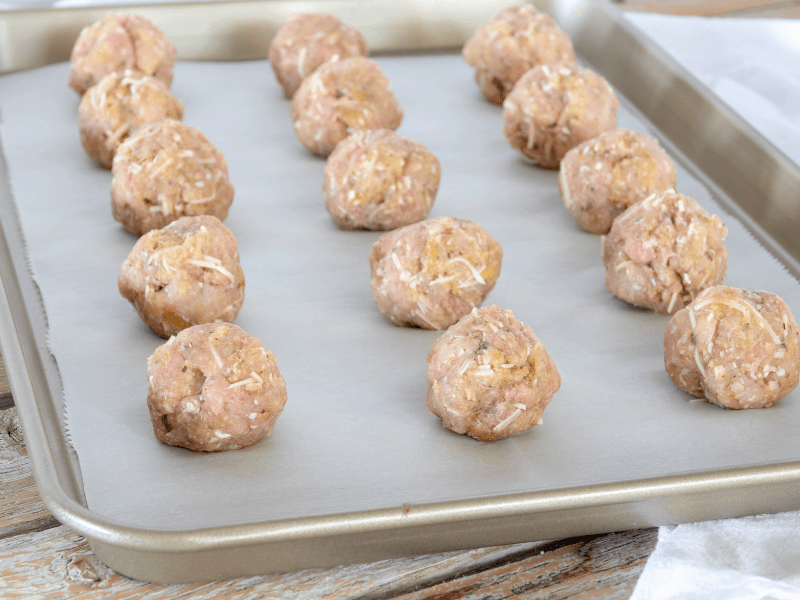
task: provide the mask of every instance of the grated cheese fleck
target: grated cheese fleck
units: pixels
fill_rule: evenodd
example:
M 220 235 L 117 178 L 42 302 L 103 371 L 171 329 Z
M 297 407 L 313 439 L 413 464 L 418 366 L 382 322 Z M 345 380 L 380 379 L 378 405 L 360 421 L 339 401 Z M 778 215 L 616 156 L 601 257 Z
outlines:
M 254 380 L 251 378 L 246 378 L 248 379 L 241 380 L 232 384 L 230 384 L 226 389 L 230 389 L 238 387 L 249 384 L 250 383 L 254 383 Z
M 412 313 L 411 314 L 416 316 L 423 320 L 423 321 L 429 325 L 435 330 L 439 329 L 439 327 L 437 326 L 427 318 L 421 313 L 417 311 L 412 311 Z
M 199 204 L 209 202 L 216 198 L 216 190 L 214 190 L 211 195 L 204 197 L 187 201 L 187 204 Z
M 234 275 L 229 271 L 220 265 L 217 265 L 211 262 L 195 259 L 190 259 L 185 262 L 199 266 L 202 268 L 206 268 L 217 271 L 227 277 L 233 282 L 235 281 Z
M 223 362 L 218 353 L 216 349 L 213 345 L 209 344 L 209 347 L 210 351 L 218 366 L 221 368 L 224 366 Z
M 481 275 L 479 271 L 468 261 L 462 257 L 450 258 L 449 262 L 456 262 L 464 264 L 471 272 L 473 276 L 481 285 L 485 285 L 486 283 L 484 279 Z
M 703 379 L 707 378 L 706 377 L 706 373 L 704 368 L 701 362 L 700 357 L 699 350 L 695 347 L 694 356 L 695 362 L 697 365 Z
M 763 326 L 776 344 L 781 345 L 782 343 L 780 339 L 766 320 L 751 304 L 745 301 L 722 299 L 717 299 L 711 298 L 702 300 L 695 305 L 695 308 L 699 310 L 702 307 L 716 302 L 728 307 L 739 311 L 746 317 L 755 316 L 756 320 Z
M 668 313 L 672 313 L 674 306 L 678 296 L 678 291 L 676 290 L 673 294 L 672 296 L 669 304 L 667 310 Z
M 625 268 L 629 265 L 636 264 L 632 261 L 628 260 L 620 263 L 615 266 L 615 271 L 619 271 Z
M 493 431 L 498 431 L 506 427 L 522 414 L 522 409 L 521 411 L 518 407 L 511 415 L 499 423 L 494 427 L 493 426 Z

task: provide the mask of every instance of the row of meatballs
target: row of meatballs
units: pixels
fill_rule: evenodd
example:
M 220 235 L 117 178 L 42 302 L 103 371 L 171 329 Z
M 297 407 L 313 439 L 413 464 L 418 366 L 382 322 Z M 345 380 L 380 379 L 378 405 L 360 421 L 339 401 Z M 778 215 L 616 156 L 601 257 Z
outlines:
M 475 79 L 488 100 L 502 105 L 507 140 L 536 165 L 559 170 L 558 187 L 566 208 L 578 224 L 590 233 L 602 234 L 602 256 L 606 269 L 606 286 L 611 293 L 631 304 L 672 316 L 664 335 L 664 359 L 668 375 L 681 389 L 718 405 L 739 409 L 771 406 L 797 386 L 800 358 L 798 329 L 787 303 L 773 294 L 723 286 L 728 256 L 723 242 L 727 232 L 719 217 L 706 213 L 694 199 L 674 191 L 677 176 L 671 159 L 652 138 L 633 131 L 615 128 L 618 103 L 610 87 L 589 70 L 577 68 L 570 40 L 549 17 L 526 5 L 506 7 L 476 33 L 463 48 L 464 59 L 476 69 Z
M 426 220 L 440 183 L 440 163 L 424 145 L 396 134 L 402 111 L 390 90 L 389 82 L 373 62 L 360 57 L 342 58 L 354 48 L 366 55 L 366 45 L 358 32 L 329 15 L 309 14 L 294 17 L 279 30 L 269 50 L 272 67 L 286 97 L 292 99 L 291 113 L 297 137 L 315 154 L 327 157 L 322 186 L 329 215 L 341 229 L 391 230 L 376 241 L 369 255 L 372 294 L 377 306 L 394 325 L 446 331 L 428 355 L 428 407 L 450 430 L 485 441 L 502 439 L 540 423 L 542 412 L 560 386 L 560 376 L 549 354 L 530 328 L 497 305 L 479 309 L 499 278 L 503 251 L 498 241 L 476 223 L 447 216 Z
M 258 340 L 232 324 L 243 302 L 245 283 L 234 234 L 223 224 L 234 196 L 225 159 L 201 131 L 182 123 L 184 105 L 169 93 L 176 48 L 155 25 L 138 15 L 110 14 L 82 31 L 72 50 L 70 86 L 82 96 L 78 113 L 80 139 L 88 155 L 112 172 L 111 193 L 113 216 L 132 234 L 140 236 L 121 268 L 118 283 L 120 294 L 131 302 L 143 321 L 167 341 L 148 358 L 148 406 L 155 435 L 161 442 L 200 451 L 219 451 L 247 447 L 271 433 L 287 399 L 286 386 L 273 355 Z

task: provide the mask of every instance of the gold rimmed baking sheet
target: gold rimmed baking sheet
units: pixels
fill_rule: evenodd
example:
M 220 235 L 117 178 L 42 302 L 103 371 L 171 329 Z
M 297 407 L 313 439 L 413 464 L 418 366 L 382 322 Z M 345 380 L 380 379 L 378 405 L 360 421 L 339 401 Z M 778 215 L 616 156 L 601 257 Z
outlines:
M 479 222 L 505 246 L 503 273 L 489 300 L 511 309 L 546 343 L 565 382 L 544 416 L 544 426 L 497 444 L 482 444 L 446 431 L 425 409 L 424 359 L 438 333 L 392 327 L 375 309 L 369 289 L 366 255 L 378 233 L 338 231 L 325 213 L 320 190 L 324 161 L 309 155 L 294 138 L 287 106 L 265 61 L 179 63 L 172 91 L 186 103 L 186 122 L 199 127 L 227 156 L 237 195 L 226 224 L 237 234 L 247 282 L 246 300 L 237 322 L 274 352 L 287 382 L 289 401 L 272 437 L 244 451 L 202 455 L 160 445 L 152 437 L 145 405 L 144 360 L 159 343 L 116 292 L 117 269 L 135 240 L 111 220 L 108 199 L 109 173 L 94 166 L 78 146 L 75 97 L 66 87 L 68 65 L 58 64 L 3 77 L 1 138 L 13 204 L 2 217 L 9 257 L 1 272 L 9 301 L 2 334 L 4 357 L 10 353 L 15 394 L 44 500 L 59 519 L 87 536 L 99 557 L 125 574 L 158 581 L 187 581 L 302 568 L 409 554 L 796 508 L 798 469 L 791 425 L 800 409 L 791 397 L 768 411 L 733 412 L 690 401 L 667 380 L 659 354 L 666 317 L 629 308 L 605 292 L 598 237 L 579 231 L 560 203 L 553 174 L 528 165 L 504 142 L 500 108 L 485 102 L 457 53 L 377 57 L 407 113 L 399 132 L 426 144 L 442 161 L 443 181 L 432 215 L 449 214 Z M 665 81 L 693 83 L 627 29 L 618 14 L 603 4 L 584 4 L 559 16 L 590 63 L 599 49 L 636 42 Z M 728 214 L 731 285 L 771 289 L 800 306 L 795 263 L 779 264 L 750 237 L 744 226 Z M 396 21 L 375 22 L 376 3 L 320 3 L 378 38 L 407 41 L 381 50 L 441 49 L 436 17 L 423 11 L 399 13 Z M 297 7 L 278 2 L 218 4 L 147 8 L 167 32 L 177 14 L 221 24 L 219 11 L 250 15 L 248 27 L 269 31 Z M 695 160 L 681 160 L 678 188 L 717 213 L 726 181 L 704 176 Z M 671 131 L 648 114 L 647 105 L 624 104 L 619 124 L 666 137 Z M 66 394 L 66 432 L 60 428 L 60 390 L 48 376 L 49 347 L 55 355 Z M 18 257 L 25 246 L 50 326 L 46 338 L 35 289 Z M 477 24 L 453 12 L 449 29 L 466 39 Z M 40 125 L 13 118 L 36 108 Z M 501 5 L 486 3 L 478 23 L 489 19 Z M 683 147 L 662 137 L 677 159 Z M 69 459 L 67 433 L 77 451 L 77 461 Z M 231 40 L 243 25 L 231 16 Z M 23 236 L 12 225 L 15 205 Z

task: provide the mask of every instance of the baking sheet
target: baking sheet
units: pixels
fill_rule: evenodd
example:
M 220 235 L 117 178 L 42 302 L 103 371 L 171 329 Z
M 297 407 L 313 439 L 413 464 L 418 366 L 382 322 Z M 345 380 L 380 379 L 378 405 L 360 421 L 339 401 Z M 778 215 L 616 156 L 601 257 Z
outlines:
M 95 166 L 84 154 L 77 136 L 77 96 L 66 88 L 67 64 L 2 77 L 0 133 L 34 275 L 41 290 L 49 323 L 49 340 L 64 381 L 69 433 L 78 454 L 90 511 L 133 528 L 173 530 L 259 522 L 607 483 L 800 459 L 793 437 L 798 415 L 797 391 L 767 411 L 728 411 L 689 399 L 665 376 L 661 341 L 668 318 L 627 306 L 606 292 L 598 237 L 581 231 L 568 215 L 557 193 L 556 174 L 528 165 L 504 141 L 500 108 L 483 101 L 468 66 L 456 55 L 377 58 L 406 112 L 399 133 L 426 144 L 441 160 L 443 179 L 431 216 L 447 214 L 480 222 L 505 248 L 502 274 L 487 303 L 499 303 L 531 326 L 551 353 L 562 375 L 563 385 L 544 415 L 543 427 L 488 445 L 447 431 L 425 408 L 425 357 L 439 333 L 394 327 L 377 311 L 371 298 L 367 254 L 380 233 L 339 231 L 329 219 L 320 190 L 324 161 L 309 154 L 294 138 L 287 106 L 266 62 L 179 63 L 172 92 L 186 103 L 186 123 L 199 127 L 227 157 L 236 194 L 227 224 L 237 236 L 247 283 L 245 304 L 236 322 L 276 354 L 290 397 L 273 436 L 248 449 L 206 456 L 159 444 L 152 435 L 146 407 L 146 358 L 160 343 L 115 290 L 119 266 L 136 240 L 111 219 L 108 192 L 111 174 Z M 722 215 L 728 227 L 728 284 L 776 292 L 798 311 L 800 286 L 732 217 Z M 697 199 L 709 212 L 723 213 L 702 184 L 679 165 L 678 190 Z M 618 124 L 652 134 L 649 127 L 623 105 Z

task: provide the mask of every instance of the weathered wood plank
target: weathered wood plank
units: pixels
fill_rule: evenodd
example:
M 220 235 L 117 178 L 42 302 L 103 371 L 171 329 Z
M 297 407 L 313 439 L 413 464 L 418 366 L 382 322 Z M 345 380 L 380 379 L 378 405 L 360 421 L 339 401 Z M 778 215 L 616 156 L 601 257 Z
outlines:
M 101 563 L 93 554 L 83 538 L 57 523 L 44 508 L 36 492 L 15 409 L 0 411 L 0 479 L 3 483 L 0 495 L 0 579 L 4 587 L 4 597 L 31 597 L 38 598 L 60 596 L 87 599 L 106 597 L 160 599 L 179 597 L 214 598 L 222 595 L 233 598 L 276 598 L 289 597 L 301 599 L 392 598 L 412 590 L 432 588 L 441 582 L 469 576 L 480 579 L 482 572 L 508 568 L 533 572 L 532 559 L 539 565 L 539 579 L 552 577 L 553 560 L 541 560 L 540 556 L 557 556 L 562 571 L 572 571 L 588 561 L 578 553 L 565 554 L 564 542 L 523 544 L 384 561 L 366 565 L 353 565 L 272 576 L 257 577 L 205 584 L 167 586 L 132 580 L 116 573 Z M 585 570 L 583 583 L 592 582 L 604 590 L 610 585 L 634 581 L 638 571 L 614 570 L 619 561 L 612 561 L 611 567 L 605 566 L 595 573 Z M 581 542 L 586 546 L 608 536 L 594 536 Z
M 780 11 L 800 5 L 800 3 L 783 0 L 613 0 L 621 9 L 640 12 L 649 12 L 679 15 L 698 15 L 702 16 L 725 15 L 748 12 L 752 16 L 758 16 L 759 11 Z
M 16 412 L 13 408 L 0 412 L 0 565 L 3 597 L 45 597 L 62 594 L 66 597 L 85 598 L 117 597 L 170 598 L 192 594 L 193 598 L 214 598 L 224 594 L 234 598 L 279 597 L 308 598 L 393 597 L 397 592 L 434 584 L 459 575 L 526 555 L 543 544 L 531 543 L 386 561 L 365 565 L 347 566 L 274 576 L 256 577 L 201 585 L 167 586 L 135 581 L 120 575 L 105 566 L 94 556 L 84 538 L 59 525 L 43 506 L 36 490 Z
M 0 579 L 4 586 L 4 597 L 67 597 L 80 600 L 101 598 L 155 600 L 190 597 L 196 599 L 225 597 L 237 599 L 276 598 L 344 600 L 348 598 L 379 599 L 398 598 L 397 594 L 412 589 L 418 590 L 399 597 L 403 600 L 430 600 L 448 598 L 523 598 L 527 599 L 584 598 L 628 598 L 656 539 L 656 529 L 583 538 L 579 541 L 550 551 L 526 545 L 443 554 L 279 575 L 247 578 L 206 584 L 164 585 L 135 581 L 115 573 L 96 558 L 81 537 L 60 526 L 43 532 L 0 540 Z M 453 579 L 465 571 L 472 572 L 470 576 Z M 435 583 L 449 578 L 447 583 Z
M 510 556 L 527 555 L 536 550 L 537 544 L 526 544 L 400 559 L 369 564 L 344 566 L 331 569 L 317 569 L 287 574 L 247 578 L 203 584 L 171 585 L 152 584 L 130 579 L 114 572 L 95 557 L 82 537 L 60 526 L 45 531 L 0 540 L 0 579 L 4 586 L 3 597 L 67 597 L 77 600 L 104 598 L 153 600 L 191 597 L 196 599 L 225 597 L 239 599 L 262 598 L 292 598 L 297 600 L 363 598 L 388 598 L 396 596 L 395 591 L 423 587 L 504 561 Z
M 38 528 L 47 525 L 52 526 L 56 524 L 44 506 L 38 494 L 27 454 L 25 448 L 20 427 L 15 408 L 0 410 L 0 536 L 6 535 L 12 530 L 29 530 L 33 525 L 23 525 L 36 520 Z
M 0 410 L 10 408 L 13 404 L 13 398 L 11 394 L 10 387 L 4 363 L 1 354 L 0 357 Z
M 800 4 L 794 3 L 785 5 L 754 10 L 746 10 L 732 14 L 731 17 L 754 18 L 800 18 Z
M 499 600 L 509 598 L 531 600 L 553 600 L 567 598 L 582 598 L 625 599 L 630 596 L 642 569 L 657 540 L 657 529 L 647 529 L 585 538 L 554 551 L 543 550 L 530 558 L 400 596 L 395 600 L 471 600 L 486 599 Z

